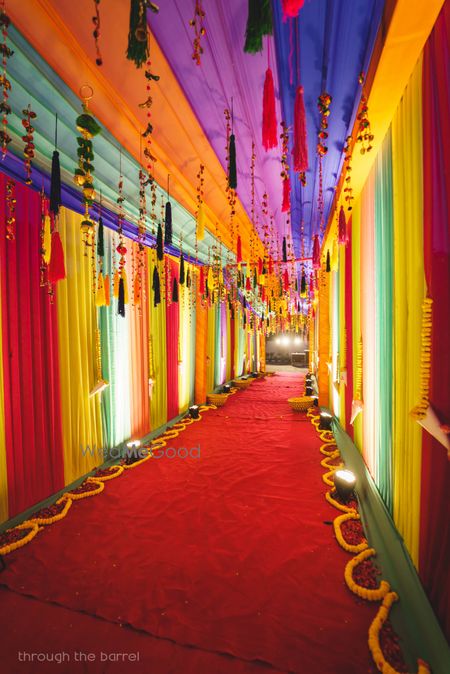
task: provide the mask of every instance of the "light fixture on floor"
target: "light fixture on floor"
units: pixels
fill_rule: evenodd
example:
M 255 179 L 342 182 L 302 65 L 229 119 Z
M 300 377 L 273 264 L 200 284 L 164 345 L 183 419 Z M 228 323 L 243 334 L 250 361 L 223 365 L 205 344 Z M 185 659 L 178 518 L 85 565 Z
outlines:
M 230 384 L 224 384 L 223 387 L 222 392 L 225 393 L 229 393 L 231 392 L 231 388 Z
M 338 495 L 342 501 L 347 501 L 352 493 L 355 487 L 356 483 L 356 477 L 352 471 L 345 469 L 335 471 L 334 476 L 334 483 L 336 491 Z
M 140 447 L 141 443 L 140 440 L 135 440 L 127 442 L 127 448 L 132 449 L 130 448 L 135 448 Z
M 305 395 L 307 396 L 311 396 L 313 393 L 313 389 L 312 385 L 311 385 L 307 383 L 305 387 Z
M 253 378 L 257 378 L 258 377 L 258 373 L 254 371 L 255 372 L 252 372 L 250 376 Z
M 322 410 L 320 414 L 319 430 L 331 430 L 331 424 L 333 417 L 333 416 L 330 412 Z
M 313 405 L 316 407 L 318 407 L 319 401 L 318 402 L 318 397 L 314 397 L 313 400 Z
M 192 419 L 198 419 L 199 417 L 199 406 L 197 405 L 193 405 L 189 407 L 189 414 Z

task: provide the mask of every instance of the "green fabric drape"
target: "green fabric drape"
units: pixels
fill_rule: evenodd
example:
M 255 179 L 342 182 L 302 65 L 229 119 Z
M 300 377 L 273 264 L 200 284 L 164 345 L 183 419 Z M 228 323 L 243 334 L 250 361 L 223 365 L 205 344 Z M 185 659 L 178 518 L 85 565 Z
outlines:
M 392 395 L 393 361 L 392 341 L 393 337 L 393 223 L 391 134 L 388 132 L 376 161 L 375 200 L 375 243 L 376 297 L 376 350 L 375 354 L 377 375 L 376 380 L 376 449 L 376 482 L 386 505 L 392 515 Z

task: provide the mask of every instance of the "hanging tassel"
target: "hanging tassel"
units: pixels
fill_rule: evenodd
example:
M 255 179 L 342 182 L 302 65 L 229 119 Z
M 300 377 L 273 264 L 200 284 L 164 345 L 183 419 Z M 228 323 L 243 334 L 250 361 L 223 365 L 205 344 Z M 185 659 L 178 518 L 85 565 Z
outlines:
M 123 317 L 125 317 L 125 311 L 124 292 L 125 294 L 124 286 L 124 282 L 122 277 L 121 276 L 119 283 L 118 305 L 118 314 Z
M 270 0 L 249 0 L 248 7 L 248 18 L 247 20 L 244 52 L 249 53 L 256 53 L 262 51 L 262 36 L 272 34 L 272 17 Z
M 124 292 L 124 304 L 128 304 L 129 302 L 128 282 L 126 272 L 124 267 L 122 270 L 121 277 L 122 282 L 123 280 Z
M 50 192 L 50 211 L 56 215 L 58 214 L 61 204 L 61 178 L 60 169 L 59 154 L 57 150 L 54 150 L 52 157 Z
M 161 223 L 158 224 L 157 235 L 156 243 L 157 259 L 162 262 L 164 255 L 163 236 Z
M 106 302 L 105 295 L 104 278 L 102 273 L 99 273 L 97 283 L 97 288 L 95 302 L 96 306 L 100 307 L 101 306 L 105 306 Z
M 305 0 L 282 0 L 283 20 L 285 20 L 289 17 L 290 18 L 296 18 L 298 15 L 300 10 L 303 6 Z
M 51 228 L 51 219 L 47 214 L 44 219 L 44 227 L 43 248 L 44 252 L 43 257 L 44 262 L 48 265 L 50 261 L 51 257 L 51 243 L 52 239 Z
M 186 286 L 187 288 L 191 288 L 191 279 L 190 268 L 188 267 L 186 278 Z M 181 271 L 180 274 L 181 276 Z
M 201 296 L 202 295 L 205 293 L 205 281 L 204 268 L 200 266 L 199 288 L 199 292 Z
M 314 236 L 313 245 L 313 253 L 312 258 L 313 256 L 313 268 L 316 269 L 320 269 L 321 265 L 320 260 L 320 247 L 318 234 Z
M 246 290 L 249 291 L 251 290 L 251 283 L 250 276 L 247 276 L 246 279 Z
M 139 274 L 136 274 L 134 279 L 133 288 L 133 302 L 136 307 L 140 306 L 141 302 L 141 289 L 140 278 Z
M 100 215 L 98 222 L 97 246 L 97 255 L 100 257 L 104 257 L 104 230 L 102 217 Z
M 197 218 L 197 240 L 200 241 L 204 239 L 205 229 L 205 217 L 204 206 L 203 201 L 199 207 Z
M 130 15 L 127 54 L 127 58 L 135 63 L 136 67 L 140 68 L 148 58 L 149 54 L 148 44 L 147 25 L 146 12 L 147 4 L 146 0 L 131 0 L 130 9 Z
M 161 302 L 160 284 L 160 280 L 158 270 L 156 266 L 155 265 L 153 272 L 152 288 L 154 295 L 154 307 L 157 307 Z
M 116 299 L 120 298 L 119 297 L 119 286 L 120 276 L 118 271 L 117 269 L 114 273 L 113 282 L 113 297 Z
M 238 235 L 237 240 L 237 245 L 236 260 L 238 264 L 242 262 L 242 246 L 241 239 L 240 235 Z
M 289 289 L 289 274 L 287 269 L 285 269 L 284 272 L 284 290 L 287 292 Z
M 273 274 L 274 265 L 273 264 L 273 260 L 270 256 L 268 263 L 268 273 L 269 275 Z
M 185 267 L 184 258 L 183 254 L 181 254 L 180 258 L 180 262 L 179 281 L 180 285 L 184 285 L 185 283 Z
M 236 152 L 235 135 L 231 133 L 229 141 L 229 169 L 228 184 L 231 189 L 237 189 L 237 177 L 236 156 Z
M 345 215 L 343 206 L 341 206 L 339 214 L 338 225 L 338 240 L 339 244 L 344 245 L 348 244 L 347 229 Z
M 165 245 L 172 245 L 172 212 L 171 205 L 170 201 L 167 201 L 165 207 L 165 220 L 164 237 L 164 241 Z
M 304 269 L 302 272 L 301 281 L 301 296 L 306 296 L 306 277 Z
M 287 248 L 286 237 L 283 237 L 282 250 L 282 256 L 283 262 L 287 262 Z
M 53 231 L 51 239 L 51 256 L 48 271 L 48 279 L 50 283 L 55 283 L 66 278 L 64 255 L 61 239 L 58 231 Z
M 290 210 L 290 195 L 291 189 L 290 178 L 288 177 L 283 180 L 283 193 L 282 212 L 286 212 Z
M 272 70 L 267 67 L 265 78 L 263 93 L 263 109 L 262 132 L 262 144 L 266 151 L 277 146 L 278 142 L 275 95 Z
M 263 260 L 260 258 L 258 258 L 258 274 L 259 276 L 263 274 Z
M 172 302 L 174 303 L 178 303 L 179 297 L 178 287 L 178 283 L 176 278 L 174 275 L 173 279 L 172 298 Z
M 110 277 L 111 276 L 107 275 L 104 278 L 104 286 L 105 302 L 105 306 L 110 306 Z
M 328 272 L 328 274 L 331 270 L 330 259 L 330 252 L 328 248 L 326 258 L 326 272 Z
M 299 172 L 305 172 L 308 168 L 308 153 L 306 129 L 306 118 L 303 91 L 303 87 L 297 86 L 294 110 L 294 145 L 292 153 L 293 155 L 293 163 L 294 171 Z
M 257 272 L 256 267 L 255 265 L 253 276 L 253 288 L 255 289 L 257 286 Z

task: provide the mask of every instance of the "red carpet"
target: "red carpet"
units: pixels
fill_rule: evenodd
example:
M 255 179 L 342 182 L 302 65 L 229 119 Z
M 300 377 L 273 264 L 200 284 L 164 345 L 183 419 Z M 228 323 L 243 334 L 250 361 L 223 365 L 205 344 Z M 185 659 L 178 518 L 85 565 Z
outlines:
M 16 649 L 31 650 L 28 636 L 32 630 L 35 651 L 83 650 L 83 644 L 95 652 L 141 651 L 140 663 L 108 665 L 109 669 L 71 663 L 69 672 L 101 671 L 166 673 L 175 672 L 249 674 L 261 671 L 355 674 L 372 669 L 367 646 L 367 630 L 375 611 L 369 604 L 359 603 L 344 585 L 343 571 L 348 555 L 335 543 L 329 522 L 337 513 L 325 502 L 319 451 L 320 439 L 305 416 L 292 413 L 285 400 L 300 390 L 300 376 L 280 374 L 272 378 L 254 382 L 249 390 L 233 395 L 223 409 L 205 413 L 201 422 L 191 425 L 169 445 L 175 447 L 200 447 L 200 458 L 156 458 L 106 484 L 103 494 L 74 504 L 67 518 L 43 531 L 31 544 L 7 557 L 8 570 L 0 575 L 0 582 L 16 593 L 37 597 L 40 603 L 2 590 L 2 600 L 7 596 L 8 618 L 2 615 L 2 634 L 10 633 L 13 645 L 8 657 L 11 672 L 31 671 L 17 661 Z M 71 629 L 49 641 L 46 623 L 72 624 Z M 34 666 L 32 672 L 57 671 L 55 663 L 45 669 Z M 41 628 L 30 626 L 34 616 Z M 129 625 L 133 630 L 110 624 Z M 41 602 L 55 602 L 58 608 Z

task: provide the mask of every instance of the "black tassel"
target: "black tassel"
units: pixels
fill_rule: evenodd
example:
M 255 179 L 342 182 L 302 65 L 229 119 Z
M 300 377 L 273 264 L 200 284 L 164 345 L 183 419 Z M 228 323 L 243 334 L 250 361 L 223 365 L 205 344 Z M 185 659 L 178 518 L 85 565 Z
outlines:
M 283 262 L 287 262 L 287 248 L 286 237 L 283 237 L 282 250 Z
M 301 306 L 299 300 L 297 303 L 297 313 L 299 313 L 300 315 L 301 310 Z
M 326 265 L 326 272 L 330 272 L 331 271 L 330 258 L 330 252 L 331 251 L 327 250 Z
M 161 223 L 159 223 L 158 226 L 156 243 L 157 257 L 158 260 L 161 261 L 163 260 L 164 252 L 163 241 L 163 237 Z
M 125 301 L 124 283 L 123 278 L 120 278 L 119 285 L 118 309 L 118 314 L 122 316 L 123 317 L 125 317 Z
M 130 11 L 130 16 L 127 53 L 127 58 L 135 63 L 136 67 L 140 68 L 149 57 L 148 41 L 146 11 L 147 4 L 145 0 L 131 0 Z M 141 13 L 141 8 L 143 13 Z
M 304 270 L 302 271 L 301 284 L 301 293 L 302 295 L 306 294 L 306 278 Z
M 235 135 L 231 134 L 229 141 L 229 169 L 228 184 L 231 189 L 237 189 L 237 175 L 236 158 L 236 154 Z
M 100 215 L 98 223 L 97 246 L 97 255 L 100 257 L 104 257 L 104 230 L 102 217 Z
M 56 215 L 59 211 L 61 204 L 61 180 L 59 156 L 59 152 L 55 150 L 52 156 L 51 178 L 50 191 L 50 211 Z
M 295 288 L 295 292 L 298 292 L 298 279 L 299 278 L 295 277 L 294 288 Z
M 242 305 L 243 303 L 243 308 L 246 309 L 247 307 L 247 302 L 245 296 L 243 296 L 243 300 Z
M 180 259 L 180 267 L 179 278 L 179 282 L 181 285 L 185 284 L 186 277 L 185 276 L 185 269 L 184 258 L 183 254 L 181 254 Z
M 174 277 L 173 280 L 172 299 L 173 304 L 174 303 L 178 303 L 179 297 L 178 287 L 178 283 L 176 277 Z
M 154 267 L 153 276 L 152 287 L 154 295 L 154 307 L 156 307 L 161 303 L 160 284 L 160 280 L 158 271 L 156 266 Z
M 244 50 L 247 53 L 256 53 L 262 51 L 263 46 L 262 41 L 262 36 L 272 34 L 272 17 L 270 0 L 249 0 L 248 7 L 248 17 L 246 31 Z
M 209 296 L 209 288 L 207 279 L 206 278 L 205 285 L 205 297 L 208 298 Z
M 255 289 L 257 286 L 257 276 L 256 265 L 254 269 L 253 280 L 253 288 Z
M 170 201 L 167 201 L 165 207 L 165 222 L 164 237 L 164 241 L 165 245 L 172 245 L 172 214 L 171 205 Z

